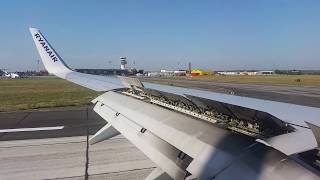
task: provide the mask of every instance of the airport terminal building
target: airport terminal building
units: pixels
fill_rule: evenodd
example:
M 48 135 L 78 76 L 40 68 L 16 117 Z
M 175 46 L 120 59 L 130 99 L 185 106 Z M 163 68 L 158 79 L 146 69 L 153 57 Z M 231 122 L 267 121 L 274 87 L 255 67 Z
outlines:
M 130 75 L 129 71 L 126 69 L 75 69 L 75 71 L 82 73 L 88 74 L 101 75 L 123 75 L 127 76 L 125 75 Z

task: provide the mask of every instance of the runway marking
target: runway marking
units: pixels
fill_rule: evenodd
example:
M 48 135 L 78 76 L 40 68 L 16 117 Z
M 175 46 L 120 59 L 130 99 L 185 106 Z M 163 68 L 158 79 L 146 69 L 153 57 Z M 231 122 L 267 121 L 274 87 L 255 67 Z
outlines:
M 64 126 L 58 126 L 54 127 L 45 127 L 29 128 L 24 128 L 8 129 L 0 129 L 0 133 L 6 133 L 19 132 L 23 132 L 38 131 L 43 131 L 56 130 L 60 130 L 64 128 Z

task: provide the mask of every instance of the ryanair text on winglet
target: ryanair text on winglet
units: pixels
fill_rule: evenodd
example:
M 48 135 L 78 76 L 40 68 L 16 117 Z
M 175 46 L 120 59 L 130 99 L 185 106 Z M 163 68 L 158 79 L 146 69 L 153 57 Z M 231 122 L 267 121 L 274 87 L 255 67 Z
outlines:
M 37 33 L 33 35 L 36 37 L 34 38 L 38 39 L 38 40 L 42 46 L 48 54 L 51 59 L 55 62 L 59 60 L 58 59 L 52 50 L 50 50 L 50 49 L 46 44 L 46 43 L 42 37 L 41 37 L 39 33 Z

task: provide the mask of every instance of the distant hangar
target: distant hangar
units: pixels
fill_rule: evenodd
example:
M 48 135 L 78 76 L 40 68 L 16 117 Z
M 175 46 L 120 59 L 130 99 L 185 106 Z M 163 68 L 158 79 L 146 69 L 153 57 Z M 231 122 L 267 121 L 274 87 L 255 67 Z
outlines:
M 128 70 L 126 69 L 75 69 L 75 71 L 82 73 L 88 74 L 101 75 L 128 75 L 130 74 Z

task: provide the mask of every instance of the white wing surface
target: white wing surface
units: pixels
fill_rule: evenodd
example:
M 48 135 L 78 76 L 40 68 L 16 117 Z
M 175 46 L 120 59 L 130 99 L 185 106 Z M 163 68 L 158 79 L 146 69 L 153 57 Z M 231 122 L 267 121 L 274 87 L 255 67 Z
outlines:
M 85 74 L 74 71 L 68 67 L 38 29 L 29 28 L 43 63 L 49 73 L 93 90 L 106 92 L 92 101 L 95 105 L 94 110 L 109 123 L 99 131 L 90 139 L 90 143 L 94 144 L 110 138 L 121 133 L 158 165 L 157 169 L 146 178 L 149 179 L 267 179 L 318 179 L 317 175 L 312 171 L 313 167 L 306 168 L 290 156 L 317 148 L 318 144 L 314 136 L 318 137 L 318 132 L 320 109 L 316 108 L 238 96 L 222 94 L 205 91 L 148 83 L 142 83 L 137 79 L 127 77 L 101 76 Z M 312 122 L 314 135 L 308 126 Z

